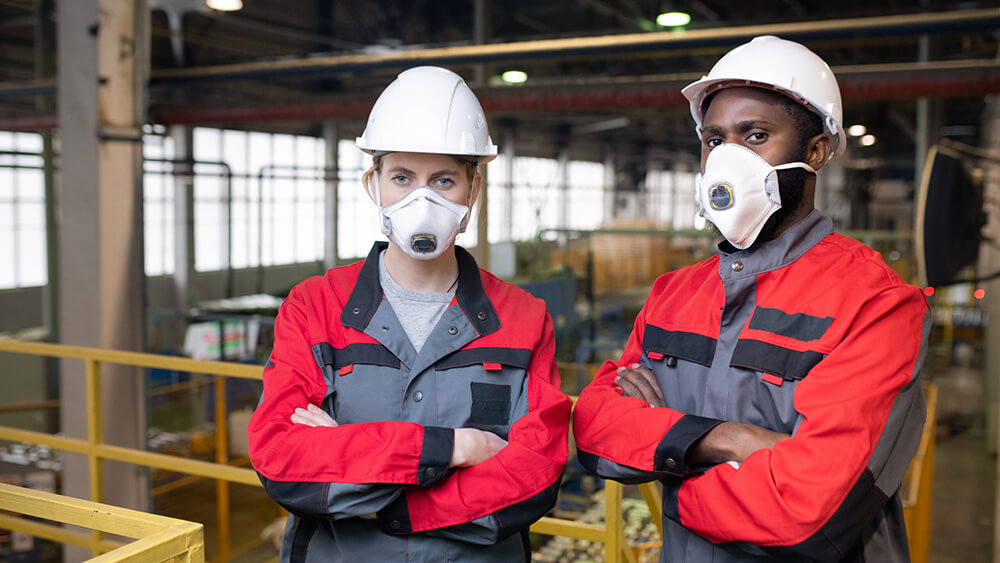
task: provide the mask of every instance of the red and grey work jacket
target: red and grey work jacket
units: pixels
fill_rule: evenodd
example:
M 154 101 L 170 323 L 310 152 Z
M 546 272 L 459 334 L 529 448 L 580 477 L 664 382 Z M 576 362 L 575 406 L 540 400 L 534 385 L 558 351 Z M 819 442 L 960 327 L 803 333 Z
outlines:
M 249 426 L 250 457 L 269 495 L 291 512 L 281 550 L 281 561 L 510 561 L 528 559 L 527 527 L 553 507 L 566 460 L 570 402 L 560 389 L 554 358 L 553 326 L 542 301 L 478 268 L 469 253 L 456 247 L 460 276 L 454 299 L 417 353 L 383 293 L 378 278 L 378 256 L 387 243 L 376 243 L 366 260 L 304 281 L 293 289 L 281 308 L 275 324 L 275 346 L 264 371 L 264 392 Z M 455 428 L 475 427 L 498 434 L 509 442 L 496 456 L 471 468 L 449 469 Z M 289 419 L 296 408 L 318 404 L 340 424 L 335 428 L 295 425 Z
M 920 290 L 903 282 L 874 251 L 854 240 L 832 233 L 832 222 L 816 211 L 777 238 L 754 250 L 725 252 L 698 264 L 663 275 L 656 281 L 619 362 L 606 362 L 581 395 L 574 411 L 574 431 L 582 464 L 600 475 L 627 482 L 664 481 L 662 561 L 716 562 L 782 559 L 832 561 L 908 561 L 908 549 L 899 494 L 902 477 L 918 444 L 926 412 L 919 377 L 931 316 Z M 750 456 L 740 465 L 734 462 L 711 467 L 691 467 L 685 462 L 688 448 L 723 420 L 753 424 L 793 436 Z M 637 362 L 653 370 L 668 408 L 654 408 L 639 399 L 621 396 L 614 382 L 617 367 Z

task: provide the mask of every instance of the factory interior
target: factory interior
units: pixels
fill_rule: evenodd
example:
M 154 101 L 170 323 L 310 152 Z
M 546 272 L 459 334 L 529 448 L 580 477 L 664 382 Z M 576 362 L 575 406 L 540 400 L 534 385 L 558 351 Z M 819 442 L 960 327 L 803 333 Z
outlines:
M 466 231 L 457 238 L 482 268 L 544 300 L 553 321 L 562 391 L 576 397 L 604 361 L 618 359 L 657 276 L 712 257 L 721 238 L 698 213 L 695 184 L 702 152 L 683 87 L 705 75 L 727 51 L 759 35 L 774 35 L 801 43 L 827 61 L 842 93 L 847 150 L 818 174 L 815 207 L 832 219 L 835 231 L 868 244 L 906 282 L 920 287 L 934 315 L 920 380 L 929 400 L 924 436 L 902 488 L 912 561 L 1000 562 L 996 457 L 1000 440 L 1000 325 L 1000 219 L 1000 2 L 995 0 L 781 1 L 649 0 L 0 0 L 0 483 L 135 511 L 106 514 L 142 524 L 86 528 L 83 506 L 53 499 L 50 512 L 13 509 L 0 489 L 0 562 L 84 561 L 105 552 L 109 561 L 196 560 L 242 563 L 276 561 L 286 512 L 266 495 L 250 465 L 247 426 L 263 390 L 260 374 L 273 346 L 275 316 L 293 285 L 364 258 L 381 234 L 378 210 L 360 181 L 373 159 L 354 145 L 379 94 L 404 69 L 424 65 L 444 66 L 462 76 L 480 101 L 499 157 L 483 167 L 484 185 Z M 625 531 L 603 542 L 559 524 L 530 535 L 534 561 L 658 561 L 660 513 L 647 505 L 650 489 L 614 488 L 578 464 L 573 443 L 551 519 Z M 198 524 L 196 556 L 113 558 L 118 549 L 174 534 L 191 522 Z

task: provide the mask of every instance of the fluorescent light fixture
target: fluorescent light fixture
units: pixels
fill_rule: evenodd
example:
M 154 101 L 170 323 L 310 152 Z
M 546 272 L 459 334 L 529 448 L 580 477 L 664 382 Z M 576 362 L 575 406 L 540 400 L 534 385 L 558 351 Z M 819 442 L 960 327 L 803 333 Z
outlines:
M 502 73 L 501 78 L 505 83 L 512 84 L 521 84 L 527 81 L 527 75 L 524 71 L 516 70 L 510 70 Z
M 690 23 L 691 19 L 690 15 L 684 12 L 678 12 L 676 11 L 659 14 L 656 19 L 657 24 L 662 27 L 680 27 L 685 26 Z
M 867 131 L 866 127 L 860 124 L 856 124 L 849 127 L 847 131 L 848 134 L 853 137 L 858 137 L 864 135 Z
M 876 140 L 875 136 L 871 134 L 867 134 L 862 136 L 860 140 L 860 144 L 864 146 L 871 146 L 875 144 Z
M 243 5 L 242 0 L 206 0 L 206 6 L 214 10 L 221 11 L 236 11 L 242 9 Z

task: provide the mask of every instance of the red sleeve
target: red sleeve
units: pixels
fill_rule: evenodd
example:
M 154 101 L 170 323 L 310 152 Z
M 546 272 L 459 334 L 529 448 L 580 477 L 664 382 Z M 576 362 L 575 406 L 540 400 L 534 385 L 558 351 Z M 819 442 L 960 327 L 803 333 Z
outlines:
M 560 391 L 560 380 L 554 359 L 555 344 L 551 319 L 545 314 L 540 340 L 534 349 L 528 371 L 528 412 L 511 425 L 507 445 L 494 457 L 473 467 L 459 469 L 432 487 L 408 489 L 402 498 L 378 514 L 380 524 L 386 532 L 397 534 L 423 531 L 464 523 L 492 514 L 499 523 L 501 538 L 505 531 L 515 531 L 538 519 L 554 505 L 555 497 L 568 454 L 568 434 L 570 399 Z
M 645 327 L 645 309 L 638 314 L 624 353 L 618 362 L 608 361 L 601 366 L 593 381 L 581 393 L 573 412 L 574 435 L 583 465 L 603 477 L 616 479 L 636 477 L 634 470 L 648 473 L 646 480 L 685 475 L 688 470 L 684 460 L 688 447 L 721 421 L 714 419 L 686 414 L 670 408 L 654 408 L 640 399 L 622 396 L 615 382 L 618 367 L 631 365 L 640 361 L 642 354 L 641 345 Z M 620 472 L 608 466 L 603 460 L 625 467 L 626 471 Z
M 249 428 L 249 449 L 254 468 L 266 480 L 282 482 L 313 483 L 379 483 L 427 485 L 427 464 L 440 468 L 436 475 L 443 475 L 451 456 L 453 431 L 406 422 L 375 422 L 344 425 L 333 428 L 316 428 L 291 423 L 290 418 L 295 409 L 311 404 L 321 405 L 328 392 L 320 366 L 312 356 L 309 314 L 318 308 L 310 306 L 307 293 L 299 286 L 294 289 L 282 305 L 275 323 L 275 344 L 264 373 L 264 388 L 261 402 L 252 416 Z M 288 496 L 305 496 L 305 491 L 300 488 Z
M 798 386 L 793 401 L 803 420 L 792 436 L 769 450 L 756 451 L 738 469 L 723 463 L 704 474 L 686 479 L 677 490 L 666 493 L 679 514 L 666 514 L 713 542 L 744 541 L 763 546 L 795 546 L 819 535 L 829 536 L 852 526 L 830 526 L 831 519 L 843 522 L 867 522 L 864 511 L 877 511 L 896 490 L 917 445 L 925 414 L 917 373 L 921 364 L 931 317 L 923 298 L 913 286 L 898 286 L 880 293 L 861 308 L 845 338 L 820 362 Z

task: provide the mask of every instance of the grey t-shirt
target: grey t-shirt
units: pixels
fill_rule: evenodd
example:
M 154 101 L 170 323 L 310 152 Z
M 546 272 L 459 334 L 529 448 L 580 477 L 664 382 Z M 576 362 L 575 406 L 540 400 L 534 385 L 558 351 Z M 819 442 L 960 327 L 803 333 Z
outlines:
M 419 352 L 427 337 L 440 319 L 454 296 L 454 292 L 426 292 L 408 289 L 401 286 L 392 279 L 387 270 L 384 263 L 385 250 L 379 256 L 379 280 L 382 286 L 385 296 L 404 329 L 416 351 Z

